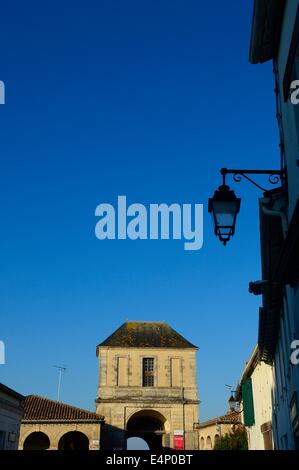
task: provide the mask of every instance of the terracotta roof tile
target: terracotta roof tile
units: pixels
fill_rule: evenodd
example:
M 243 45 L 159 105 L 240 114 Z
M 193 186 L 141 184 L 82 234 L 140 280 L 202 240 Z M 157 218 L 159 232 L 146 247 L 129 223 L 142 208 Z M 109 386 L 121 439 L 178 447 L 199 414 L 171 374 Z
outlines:
M 75 407 L 43 397 L 36 395 L 30 395 L 25 398 L 24 409 L 23 422 L 26 421 L 88 421 L 99 422 L 104 420 L 103 416 L 98 415 L 95 413 Z

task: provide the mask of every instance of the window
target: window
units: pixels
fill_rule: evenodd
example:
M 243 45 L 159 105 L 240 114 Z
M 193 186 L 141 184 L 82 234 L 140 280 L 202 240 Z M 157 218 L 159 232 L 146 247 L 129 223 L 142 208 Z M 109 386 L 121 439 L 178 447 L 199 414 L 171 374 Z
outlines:
M 152 358 L 143 358 L 143 386 L 146 387 L 153 387 L 154 385 L 154 359 Z
M 299 7 L 298 7 L 296 16 L 294 29 L 291 41 L 289 53 L 286 66 L 285 71 L 283 82 L 284 96 L 285 102 L 287 102 L 290 96 L 290 86 L 292 81 L 299 78 L 297 74 L 298 72 L 298 64 L 295 63 L 298 61 L 298 53 L 299 31 Z
M 283 80 L 283 85 L 284 101 L 286 102 L 291 101 L 293 105 L 294 117 L 294 125 L 295 123 L 294 131 L 297 135 L 293 135 L 292 127 L 288 130 L 290 133 L 290 140 L 297 137 L 298 140 L 299 136 L 299 106 L 298 99 L 299 95 L 298 91 L 299 69 L 299 7 L 298 5 L 294 28 L 291 40 L 288 57 L 285 69 L 285 72 Z M 297 159 L 297 151 L 295 154 Z
M 0 450 L 4 450 L 5 448 L 5 441 L 6 435 L 5 431 L 0 431 Z
M 272 422 L 270 421 L 266 421 L 268 422 L 263 423 L 260 427 L 261 432 L 263 436 L 264 446 L 264 450 L 273 450 L 272 435 Z
M 290 406 L 290 414 L 292 427 L 294 436 L 295 446 L 296 450 L 299 450 L 299 425 L 298 408 L 297 397 L 297 393 L 296 391 L 293 395 Z
M 271 450 L 273 449 L 272 438 L 272 431 L 270 430 L 263 433 L 264 446 L 264 450 Z

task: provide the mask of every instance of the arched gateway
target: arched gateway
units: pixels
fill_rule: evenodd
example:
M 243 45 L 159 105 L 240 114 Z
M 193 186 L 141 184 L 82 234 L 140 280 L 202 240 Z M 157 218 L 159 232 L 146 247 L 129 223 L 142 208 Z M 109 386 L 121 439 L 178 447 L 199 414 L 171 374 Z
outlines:
M 33 432 L 28 435 L 25 440 L 24 443 L 23 449 L 26 450 L 45 450 L 49 449 L 50 445 L 50 441 L 48 436 L 44 433 L 39 431 L 40 432 Z
M 102 429 L 101 436 L 101 449 L 126 449 L 126 439 L 132 437 L 141 438 L 147 442 L 151 450 L 166 448 L 184 448 L 189 450 L 198 449 L 198 440 L 194 427 L 194 423 L 198 422 L 198 403 L 196 376 L 196 356 L 197 348 L 164 322 L 126 322 L 108 338 L 97 346 L 97 355 L 99 359 L 100 368 L 97 404 L 97 413 L 105 417 L 105 424 Z
M 131 437 L 138 437 L 146 441 L 150 449 L 162 449 L 163 445 L 163 438 L 165 434 L 165 429 L 164 424 L 166 420 L 164 416 L 154 410 L 143 410 L 133 414 L 129 419 L 127 423 L 126 430 L 126 435 L 127 439 Z
M 72 431 L 65 433 L 60 439 L 58 445 L 58 450 L 88 450 L 89 448 L 89 440 L 87 436 L 81 432 L 77 431 Z

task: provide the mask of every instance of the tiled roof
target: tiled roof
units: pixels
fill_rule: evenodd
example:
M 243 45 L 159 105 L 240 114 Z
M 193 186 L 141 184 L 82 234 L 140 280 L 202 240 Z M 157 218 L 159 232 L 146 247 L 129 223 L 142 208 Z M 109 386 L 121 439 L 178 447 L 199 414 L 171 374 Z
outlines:
M 24 413 L 22 422 L 27 421 L 71 421 L 98 422 L 103 421 L 103 417 L 95 413 L 52 400 L 36 395 L 30 395 L 25 398 L 24 409 Z
M 218 424 L 241 424 L 241 414 L 238 412 L 229 412 L 226 414 L 201 423 L 198 423 L 196 427 L 198 429 L 206 427 L 211 425 Z
M 196 349 L 198 348 L 188 341 L 168 325 L 164 322 L 137 322 L 127 321 L 104 341 L 97 346 L 97 349 L 104 346 L 117 347 L 140 347 L 145 348 L 149 347 L 168 348 L 189 348 Z

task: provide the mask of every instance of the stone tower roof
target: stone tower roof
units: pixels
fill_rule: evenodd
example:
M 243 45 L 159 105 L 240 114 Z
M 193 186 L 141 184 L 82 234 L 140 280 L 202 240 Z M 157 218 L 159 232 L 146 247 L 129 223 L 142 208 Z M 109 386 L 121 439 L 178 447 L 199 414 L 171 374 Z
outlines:
M 197 347 L 191 343 L 164 322 L 146 322 L 128 321 L 122 325 L 104 341 L 97 346 L 97 354 L 98 352 L 98 348 L 103 347 L 121 347 L 144 348 L 180 348 L 197 349 Z

